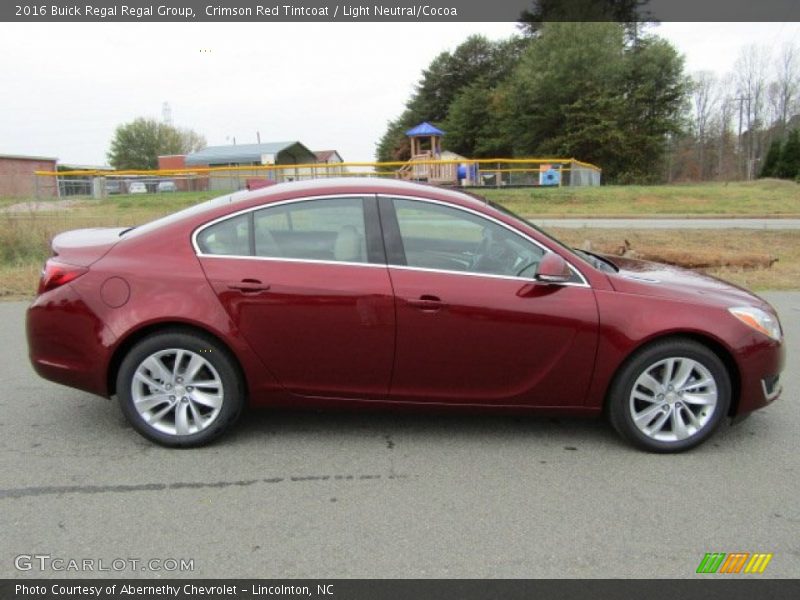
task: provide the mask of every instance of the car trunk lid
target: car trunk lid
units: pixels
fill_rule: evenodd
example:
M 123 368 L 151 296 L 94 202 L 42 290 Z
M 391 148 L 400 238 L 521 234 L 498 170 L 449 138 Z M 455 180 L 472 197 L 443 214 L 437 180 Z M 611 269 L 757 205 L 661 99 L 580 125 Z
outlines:
M 113 246 L 121 240 L 121 236 L 128 228 L 119 227 L 115 228 L 91 228 L 68 231 L 55 236 L 52 242 L 52 248 L 54 255 L 58 257 L 60 262 L 87 267 L 94 263 L 107 253 Z

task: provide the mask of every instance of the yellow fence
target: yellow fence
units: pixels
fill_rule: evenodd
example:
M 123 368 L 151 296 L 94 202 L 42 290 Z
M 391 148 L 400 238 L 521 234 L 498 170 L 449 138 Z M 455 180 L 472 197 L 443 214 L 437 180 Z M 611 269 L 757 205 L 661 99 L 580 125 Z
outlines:
M 132 193 L 132 187 L 142 193 L 141 183 L 147 192 L 173 191 L 171 181 L 175 189 L 184 191 L 213 190 L 226 191 L 244 189 L 248 179 L 269 179 L 277 182 L 348 176 L 393 178 L 449 185 L 502 187 L 500 186 L 523 186 L 600 185 L 601 169 L 595 165 L 570 158 L 494 158 L 469 160 L 445 160 L 417 159 L 409 161 L 322 163 L 193 167 L 185 169 L 35 171 L 37 195 L 46 197 L 80 195 L 103 196 L 116 193 Z

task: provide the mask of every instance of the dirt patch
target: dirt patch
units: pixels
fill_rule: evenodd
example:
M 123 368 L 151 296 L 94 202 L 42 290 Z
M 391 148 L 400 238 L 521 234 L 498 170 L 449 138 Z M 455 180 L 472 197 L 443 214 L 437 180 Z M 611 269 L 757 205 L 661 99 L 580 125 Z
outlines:
M 592 249 L 598 252 L 662 263 L 693 269 L 709 269 L 725 267 L 730 267 L 742 269 L 769 269 L 779 258 L 770 254 L 747 252 L 732 252 L 728 250 L 695 250 L 691 251 L 662 248 L 649 248 L 645 245 L 640 245 L 634 248 L 629 239 L 624 239 L 619 245 L 599 244 Z
M 68 199 L 61 200 L 45 201 L 32 201 L 17 203 L 1 209 L 0 212 L 7 213 L 20 213 L 45 212 L 50 212 L 66 210 L 70 210 L 76 207 L 84 205 L 86 200 Z

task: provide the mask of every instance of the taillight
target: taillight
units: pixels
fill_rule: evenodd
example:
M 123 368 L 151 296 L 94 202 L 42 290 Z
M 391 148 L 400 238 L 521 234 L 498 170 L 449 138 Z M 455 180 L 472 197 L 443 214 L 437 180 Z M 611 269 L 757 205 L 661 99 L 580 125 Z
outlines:
M 41 277 L 37 293 L 41 294 L 61 286 L 74 280 L 88 271 L 87 268 L 59 262 L 53 259 L 49 259 L 45 264 Z

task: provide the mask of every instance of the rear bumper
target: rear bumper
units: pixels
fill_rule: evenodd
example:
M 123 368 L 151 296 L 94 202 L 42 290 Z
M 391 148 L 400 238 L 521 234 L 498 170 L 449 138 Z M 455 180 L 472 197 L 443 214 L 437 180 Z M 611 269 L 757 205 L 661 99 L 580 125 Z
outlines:
M 30 361 L 35 371 L 42 377 L 54 382 L 103 396 L 108 396 L 107 368 L 110 355 L 109 348 L 113 346 L 115 337 L 98 316 L 91 310 L 69 284 L 37 297 L 28 309 L 26 317 L 26 329 Z

